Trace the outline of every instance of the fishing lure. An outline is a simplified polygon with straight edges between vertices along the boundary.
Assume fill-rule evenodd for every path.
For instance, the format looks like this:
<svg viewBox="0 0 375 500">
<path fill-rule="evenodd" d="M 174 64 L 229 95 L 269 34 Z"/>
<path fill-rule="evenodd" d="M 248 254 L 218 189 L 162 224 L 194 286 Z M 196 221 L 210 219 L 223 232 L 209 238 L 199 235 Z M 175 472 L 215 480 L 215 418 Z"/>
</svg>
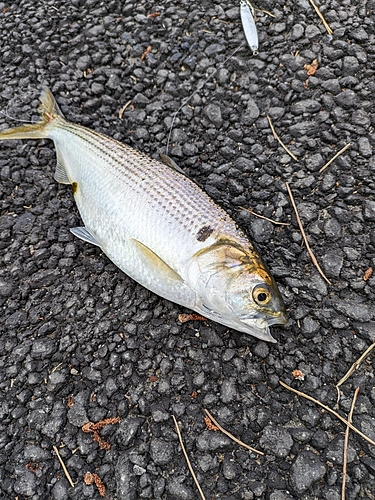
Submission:
<svg viewBox="0 0 375 500">
<path fill-rule="evenodd" d="M 255 23 L 255 10 L 251 3 L 247 0 L 241 0 L 240 7 L 240 12 L 243 28 L 247 42 L 253 53 L 253 55 L 258 55 L 258 36 L 257 29 Z"/>
</svg>

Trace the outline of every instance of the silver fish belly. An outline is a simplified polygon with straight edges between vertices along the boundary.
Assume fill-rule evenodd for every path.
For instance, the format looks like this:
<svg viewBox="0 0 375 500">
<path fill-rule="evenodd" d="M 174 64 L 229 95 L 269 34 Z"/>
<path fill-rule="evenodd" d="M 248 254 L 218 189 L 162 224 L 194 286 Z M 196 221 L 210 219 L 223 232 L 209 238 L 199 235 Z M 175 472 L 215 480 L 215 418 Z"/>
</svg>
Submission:
<svg viewBox="0 0 375 500">
<path fill-rule="evenodd" d="M 129 276 L 158 295 L 196 311 L 220 323 L 266 340 L 274 341 L 269 332 L 269 325 L 286 323 L 285 308 L 277 287 L 267 268 L 248 239 L 226 212 L 222 209 L 192 181 L 166 164 L 151 158 L 109 137 L 68 121 L 62 115 L 50 91 L 46 88 L 41 95 L 41 122 L 0 132 L 0 139 L 35 138 L 48 138 L 54 141 L 57 154 L 57 164 L 55 179 L 59 182 L 72 185 L 75 201 L 85 226 L 72 229 L 73 234 L 88 242 L 98 245 L 109 258 Z"/>
</svg>

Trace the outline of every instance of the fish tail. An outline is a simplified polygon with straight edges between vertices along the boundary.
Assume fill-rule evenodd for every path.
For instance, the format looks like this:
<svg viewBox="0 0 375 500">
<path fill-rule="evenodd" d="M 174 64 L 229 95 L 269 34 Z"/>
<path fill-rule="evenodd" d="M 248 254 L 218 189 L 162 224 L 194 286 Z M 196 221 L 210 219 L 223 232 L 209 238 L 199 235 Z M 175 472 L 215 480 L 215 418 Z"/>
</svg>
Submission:
<svg viewBox="0 0 375 500">
<path fill-rule="evenodd" d="M 21 126 L 0 131 L 0 140 L 21 139 L 32 139 L 45 138 L 49 137 L 49 126 L 56 118 L 64 118 L 50 90 L 46 86 L 42 92 L 40 98 L 41 103 L 39 108 L 40 114 L 40 121 L 36 123 L 26 124 Z"/>
</svg>

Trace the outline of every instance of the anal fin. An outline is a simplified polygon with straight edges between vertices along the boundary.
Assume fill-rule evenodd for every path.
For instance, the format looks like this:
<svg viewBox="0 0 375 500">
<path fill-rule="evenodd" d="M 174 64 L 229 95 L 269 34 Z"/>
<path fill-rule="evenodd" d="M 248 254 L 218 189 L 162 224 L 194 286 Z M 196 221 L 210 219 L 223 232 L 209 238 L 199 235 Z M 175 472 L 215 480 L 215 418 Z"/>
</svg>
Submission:
<svg viewBox="0 0 375 500">
<path fill-rule="evenodd" d="M 87 242 L 97 246 L 101 247 L 100 243 L 99 243 L 94 235 L 85 227 L 76 227 L 70 229 L 71 233 L 73 234 L 80 239 Z"/>
<path fill-rule="evenodd" d="M 162 259 L 154 252 L 145 245 L 139 241 L 132 238 L 132 241 L 136 247 L 140 256 L 145 263 L 147 267 L 152 269 L 153 273 L 157 274 L 161 280 L 165 280 L 166 278 L 175 282 L 183 282 L 183 280 L 179 274 L 173 269 Z"/>
</svg>

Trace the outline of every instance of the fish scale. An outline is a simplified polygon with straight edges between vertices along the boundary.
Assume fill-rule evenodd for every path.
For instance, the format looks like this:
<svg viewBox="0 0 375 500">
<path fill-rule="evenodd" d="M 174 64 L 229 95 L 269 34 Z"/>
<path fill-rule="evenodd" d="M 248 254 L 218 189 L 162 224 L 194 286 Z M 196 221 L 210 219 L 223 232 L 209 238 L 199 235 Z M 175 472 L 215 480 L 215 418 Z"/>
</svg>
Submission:
<svg viewBox="0 0 375 500">
<path fill-rule="evenodd" d="M 62 115 L 50 91 L 44 88 L 41 98 L 41 122 L 0 132 L 0 140 L 26 138 L 48 138 L 54 141 L 58 159 L 55 178 L 59 182 L 72 185 L 74 197 L 85 227 L 70 229 L 74 234 L 85 241 L 98 245 L 115 264 L 133 279 L 159 295 L 196 311 L 220 323 L 265 340 L 275 341 L 269 332 L 269 325 L 283 324 L 287 321 L 284 304 L 276 285 L 268 269 L 249 240 L 227 213 L 192 181 L 175 169 L 102 134 L 67 121 Z"/>
</svg>

